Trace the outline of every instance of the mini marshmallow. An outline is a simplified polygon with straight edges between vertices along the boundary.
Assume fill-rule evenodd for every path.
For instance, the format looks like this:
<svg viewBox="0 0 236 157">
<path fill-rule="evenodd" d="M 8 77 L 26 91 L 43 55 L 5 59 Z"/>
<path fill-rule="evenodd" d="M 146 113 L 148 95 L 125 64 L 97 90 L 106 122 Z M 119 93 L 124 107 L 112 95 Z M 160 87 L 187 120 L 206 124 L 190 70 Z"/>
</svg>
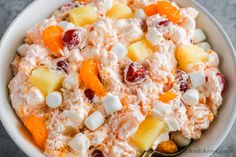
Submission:
<svg viewBox="0 0 236 157">
<path fill-rule="evenodd" d="M 189 7 L 185 9 L 186 14 L 192 18 L 195 19 L 198 17 L 199 13 L 200 12 L 195 9 L 196 8 Z"/>
<path fill-rule="evenodd" d="M 178 121 L 175 117 L 171 116 L 167 117 L 165 117 L 165 122 L 166 122 L 168 126 L 170 131 L 176 131 L 180 129 L 180 125 Z"/>
<path fill-rule="evenodd" d="M 196 25 L 195 20 L 189 17 L 185 17 L 182 23 L 181 24 L 181 25 L 185 30 L 190 31 L 195 29 L 196 27 Z"/>
<path fill-rule="evenodd" d="M 173 132 L 171 135 L 171 140 L 172 140 L 178 145 L 176 146 L 183 147 L 188 146 L 190 144 L 191 140 L 192 139 L 187 138 L 184 136 L 183 136 L 181 132 Z"/>
<path fill-rule="evenodd" d="M 59 107 L 61 105 L 62 101 L 62 94 L 60 92 L 54 91 L 56 92 L 52 92 L 48 94 L 46 98 L 46 102 L 47 106 L 54 109 L 55 108 Z"/>
<path fill-rule="evenodd" d="M 219 65 L 219 61 L 220 63 L 219 58 L 216 52 L 215 52 L 211 50 L 209 50 L 209 53 L 208 62 L 210 66 L 218 67 Z"/>
<path fill-rule="evenodd" d="M 78 78 L 78 74 L 76 72 L 72 72 L 70 73 L 65 77 L 63 83 L 62 81 L 62 86 L 68 90 L 71 90 L 77 87 L 78 87 L 79 83 Z"/>
<path fill-rule="evenodd" d="M 66 21 L 62 21 L 57 24 L 62 27 L 62 29 L 63 27 L 65 31 L 72 29 L 76 28 L 75 27 L 74 24 L 71 23 Z"/>
<path fill-rule="evenodd" d="M 17 51 L 19 55 L 23 57 L 27 55 L 27 51 L 29 50 L 30 46 L 29 44 L 25 43 L 26 44 L 22 44 L 22 45 L 18 47 Z"/>
<path fill-rule="evenodd" d="M 76 152 L 79 152 L 80 155 L 84 155 L 87 156 L 87 152 L 90 146 L 90 141 L 87 136 L 82 133 L 78 133 L 71 141 L 68 142 L 70 143 L 68 143 L 71 148 Z"/>
<path fill-rule="evenodd" d="M 145 20 L 147 16 L 143 9 L 138 9 L 135 13 L 135 17 L 138 19 L 144 20 L 144 18 Z"/>
<path fill-rule="evenodd" d="M 189 75 L 192 86 L 192 87 L 196 88 L 202 86 L 206 83 L 205 74 L 202 72 L 199 71 L 191 73 Z"/>
<path fill-rule="evenodd" d="M 153 114 L 158 116 L 163 117 L 166 115 L 168 115 L 171 111 L 171 106 L 170 105 L 159 102 L 154 102 Z"/>
<path fill-rule="evenodd" d="M 127 51 L 126 47 L 122 44 L 118 42 L 119 43 L 115 43 L 111 50 L 113 52 L 120 58 L 124 58 L 126 56 L 127 52 Z"/>
<path fill-rule="evenodd" d="M 87 128 L 93 131 L 94 131 L 101 126 L 104 122 L 104 118 L 102 114 L 98 111 L 94 111 L 96 112 L 93 112 L 90 116 L 85 119 L 84 123 Z"/>
<path fill-rule="evenodd" d="M 40 105 L 44 103 L 44 97 L 40 90 L 36 88 L 31 88 L 28 95 L 28 104 L 32 106 L 36 106 Z"/>
<path fill-rule="evenodd" d="M 84 115 L 78 114 L 78 112 L 73 111 L 69 111 L 67 114 L 68 119 L 74 124 L 78 125 L 79 124 L 82 122 L 84 117 L 82 116 Z"/>
<path fill-rule="evenodd" d="M 183 41 L 186 37 L 186 32 L 183 28 L 175 26 L 175 28 L 174 26 L 170 35 L 171 40 L 176 43 L 180 43 L 183 42 Z"/>
<path fill-rule="evenodd" d="M 182 97 L 183 102 L 189 105 L 196 105 L 199 101 L 199 94 L 198 90 L 194 89 L 188 89 L 184 94 Z"/>
<path fill-rule="evenodd" d="M 103 100 L 103 104 L 105 108 L 105 110 L 107 114 L 111 114 L 120 110 L 123 108 L 122 104 L 121 104 L 119 99 L 118 96 L 113 96 L 113 95 L 109 93 L 109 94 L 106 95 Z"/>
<path fill-rule="evenodd" d="M 124 32 L 123 34 L 123 38 L 124 36 L 126 40 L 128 42 L 133 42 L 143 37 L 143 32 L 140 27 L 139 28 L 136 24 L 132 23 L 128 25 L 121 29 L 122 32 Z"/>
<path fill-rule="evenodd" d="M 74 49 L 70 51 L 71 55 L 69 58 L 69 61 L 74 62 L 79 62 L 83 60 L 83 58 L 79 50 L 80 49 Z"/>
<path fill-rule="evenodd" d="M 201 29 L 196 29 L 194 32 L 193 42 L 196 44 L 202 42 L 206 39 L 206 35 L 204 33 Z"/>
<path fill-rule="evenodd" d="M 146 39 L 153 45 L 154 45 L 154 46 L 159 44 L 163 38 L 160 32 L 158 32 L 158 30 L 154 27 L 150 27 L 149 26 L 148 31 L 146 35 Z"/>
<path fill-rule="evenodd" d="M 202 43 L 198 43 L 197 46 L 205 50 L 206 52 L 210 49 L 211 49 L 210 45 L 206 42 L 200 42 Z"/>
</svg>

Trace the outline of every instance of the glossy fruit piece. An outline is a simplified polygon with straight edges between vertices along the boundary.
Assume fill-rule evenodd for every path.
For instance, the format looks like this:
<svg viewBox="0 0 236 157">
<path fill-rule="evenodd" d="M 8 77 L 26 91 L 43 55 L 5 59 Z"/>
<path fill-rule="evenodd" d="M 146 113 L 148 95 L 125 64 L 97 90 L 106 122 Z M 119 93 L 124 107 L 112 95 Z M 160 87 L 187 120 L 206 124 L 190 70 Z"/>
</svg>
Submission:
<svg viewBox="0 0 236 157">
<path fill-rule="evenodd" d="M 131 142 L 136 146 L 142 150 L 149 150 L 149 149 L 153 144 L 154 142 L 157 138 L 167 127 L 167 125 L 162 121 L 158 118 L 154 116 L 149 116 L 142 122 L 138 128 L 138 129 L 135 134 L 131 137 Z"/>
<path fill-rule="evenodd" d="M 91 0 L 77 0 L 75 1 L 86 3 L 90 1 Z"/>
<path fill-rule="evenodd" d="M 137 42 L 136 42 L 132 44 L 128 47 L 128 56 L 131 60 L 136 61 L 141 61 L 148 57 L 148 56 L 152 54 L 153 50 L 153 48 L 151 44 L 145 39 L 142 40 Z"/>
<path fill-rule="evenodd" d="M 35 70 L 34 70 L 31 75 L 29 79 L 29 82 L 36 87 L 39 88 L 44 95 L 45 96 L 47 96 L 50 92 L 55 91 L 60 89 L 62 82 L 63 77 L 55 72 L 56 71 L 51 71 L 46 68 L 39 68 Z"/>
<path fill-rule="evenodd" d="M 63 41 L 67 48 L 70 50 L 74 48 L 78 45 L 80 41 L 79 37 L 79 33 L 77 29 L 71 29 L 65 32 L 63 37 Z"/>
<path fill-rule="evenodd" d="M 86 89 L 84 92 L 85 96 L 89 99 L 88 100 L 92 101 L 95 95 L 95 91 L 94 93 L 91 89 Z"/>
<path fill-rule="evenodd" d="M 170 23 L 170 21 L 168 20 L 163 20 L 165 21 L 160 21 L 158 24 L 159 27 L 167 27 Z"/>
<path fill-rule="evenodd" d="M 131 18 L 133 15 L 132 11 L 126 4 L 120 3 L 115 4 L 109 11 L 108 11 L 106 15 L 111 18 L 114 19 L 120 19 Z"/>
<path fill-rule="evenodd" d="M 96 61 L 92 59 L 88 59 L 83 62 L 80 69 L 80 78 L 82 82 L 83 82 L 85 86 L 93 91 L 98 95 L 100 96 L 104 96 L 106 92 L 105 89 L 105 88 L 99 79 L 98 74 L 98 68 L 97 63 Z"/>
<path fill-rule="evenodd" d="M 130 64 L 126 67 L 125 72 L 125 81 L 132 84 L 138 84 L 142 82 L 146 79 L 146 76 L 148 73 L 145 68 L 141 65 L 135 62 L 134 62 Z"/>
<path fill-rule="evenodd" d="M 175 78 L 179 86 L 179 90 L 183 92 L 185 92 L 188 88 L 189 90 L 189 82 L 188 84 L 189 79 L 187 78 L 189 78 L 188 74 L 181 70 L 177 70 L 176 73 L 176 78 Z"/>
<path fill-rule="evenodd" d="M 176 94 L 173 92 L 169 91 L 165 93 L 161 95 L 160 94 L 159 100 L 165 103 L 167 103 L 172 100 L 176 98 Z"/>
<path fill-rule="evenodd" d="M 63 29 L 59 26 L 50 26 L 46 28 L 42 33 L 42 39 L 44 43 L 48 48 L 54 52 L 54 55 L 59 57 L 60 55 L 60 51 L 63 50 L 64 46 L 62 40 L 63 33 Z"/>
<path fill-rule="evenodd" d="M 74 9 L 69 12 L 69 18 L 70 22 L 71 22 L 76 25 L 79 26 L 84 26 L 88 24 L 91 24 L 95 22 L 97 18 L 97 12 L 95 8 L 92 6 L 88 5 L 86 6 L 81 6 Z"/>
<path fill-rule="evenodd" d="M 43 149 L 48 136 L 48 132 L 43 118 L 40 118 L 35 116 L 31 116 L 24 119 L 24 124 L 28 130 L 29 130 L 32 135 L 34 141 L 36 145 L 42 149 Z"/>
<path fill-rule="evenodd" d="M 174 6 L 173 5 L 171 2 L 165 1 L 161 1 L 157 3 L 157 13 L 158 13 L 162 16 L 166 16 L 166 18 L 174 23 L 176 23 L 181 22 L 183 18 L 179 10 L 179 9 Z"/>
<path fill-rule="evenodd" d="M 148 5 L 144 7 L 144 12 L 145 10 L 146 15 L 151 16 L 157 14 L 157 4 L 151 4 L 149 5 Z"/>
<path fill-rule="evenodd" d="M 177 152 L 178 151 L 178 147 L 177 146 L 172 140 L 167 140 L 169 141 L 164 141 L 160 143 L 157 147 L 157 151 L 163 153 L 168 154 L 172 154 Z"/>
<path fill-rule="evenodd" d="M 103 152 L 97 149 L 95 150 L 94 150 L 91 157 L 104 157 L 103 153 L 101 153 Z"/>
<path fill-rule="evenodd" d="M 59 157 L 67 157 L 65 153 L 61 153 Z"/>
<path fill-rule="evenodd" d="M 189 71 L 190 70 L 190 66 L 192 66 L 198 62 L 207 62 L 208 60 L 208 54 L 202 49 L 197 46 L 193 45 L 189 46 L 183 45 L 181 46 L 179 46 L 176 51 L 176 58 L 178 62 L 179 68 L 185 71 Z"/>
<path fill-rule="evenodd" d="M 64 73 L 68 73 L 68 67 L 69 65 L 67 64 L 69 63 L 64 60 L 59 60 L 61 61 L 58 61 L 56 65 L 57 65 L 57 70 L 60 70 L 66 72 Z"/>
</svg>

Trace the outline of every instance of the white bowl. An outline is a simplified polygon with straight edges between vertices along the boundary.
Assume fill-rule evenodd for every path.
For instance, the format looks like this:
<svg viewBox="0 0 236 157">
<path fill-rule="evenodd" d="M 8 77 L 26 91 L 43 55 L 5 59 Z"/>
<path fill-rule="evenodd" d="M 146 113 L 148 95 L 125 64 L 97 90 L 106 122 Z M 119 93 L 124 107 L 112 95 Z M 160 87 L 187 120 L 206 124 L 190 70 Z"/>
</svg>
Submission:
<svg viewBox="0 0 236 157">
<path fill-rule="evenodd" d="M 24 151 L 29 156 L 40 157 L 44 156 L 38 148 L 32 143 L 20 121 L 15 114 L 9 101 L 9 95 L 7 86 L 12 76 L 10 65 L 15 55 L 17 47 L 21 44 L 26 32 L 41 20 L 47 17 L 57 8 L 69 0 L 36 0 L 23 11 L 14 21 L 4 35 L 0 44 L 0 95 L 0 117 L 4 127 L 10 136 L 20 149 Z M 222 107 L 220 108 L 218 116 L 208 130 L 204 132 L 202 139 L 195 143 L 183 154 L 180 156 L 190 156 L 190 152 L 192 157 L 201 157 L 210 156 L 215 149 L 221 144 L 230 130 L 235 119 L 236 115 L 235 95 L 236 91 L 236 64 L 234 49 L 229 39 L 223 29 L 209 13 L 193 0 L 184 1 L 182 0 L 176 0 L 180 6 L 192 6 L 200 11 L 200 15 L 198 18 L 198 26 L 206 32 L 208 39 L 214 49 L 219 53 L 221 60 L 221 69 L 227 80 L 227 88 L 224 93 L 224 101 Z"/>
</svg>

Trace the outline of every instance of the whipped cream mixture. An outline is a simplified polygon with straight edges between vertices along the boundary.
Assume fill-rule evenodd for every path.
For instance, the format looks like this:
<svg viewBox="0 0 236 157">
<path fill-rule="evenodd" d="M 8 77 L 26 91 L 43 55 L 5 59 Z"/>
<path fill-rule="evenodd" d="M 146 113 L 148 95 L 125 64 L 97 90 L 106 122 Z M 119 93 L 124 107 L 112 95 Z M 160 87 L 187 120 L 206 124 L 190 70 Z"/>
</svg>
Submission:
<svg viewBox="0 0 236 157">
<path fill-rule="evenodd" d="M 43 20 L 27 32 L 24 43 L 17 49 L 18 53 L 12 63 L 14 78 L 9 82 L 10 97 L 12 105 L 19 117 L 31 133 L 36 145 L 49 157 L 133 157 L 140 156 L 144 150 L 160 148 L 163 141 L 173 141 L 177 143 L 171 135 L 174 131 L 180 133 L 183 139 L 201 139 L 202 131 L 208 129 L 222 103 L 222 92 L 225 80 L 218 68 L 219 60 L 217 53 L 213 51 L 206 41 L 206 36 L 201 28 L 196 28 L 198 11 L 192 7 L 181 8 L 174 2 L 158 0 L 78 0 L 69 2 L 58 9 L 47 19 Z M 140 144 L 137 140 L 138 135 L 145 137 L 145 129 L 140 131 L 150 117 L 158 119 L 159 127 L 164 127 L 157 135 L 153 135 L 151 139 Z M 153 121 L 152 128 L 156 127 Z M 144 135 L 139 135 L 142 131 Z"/>
</svg>

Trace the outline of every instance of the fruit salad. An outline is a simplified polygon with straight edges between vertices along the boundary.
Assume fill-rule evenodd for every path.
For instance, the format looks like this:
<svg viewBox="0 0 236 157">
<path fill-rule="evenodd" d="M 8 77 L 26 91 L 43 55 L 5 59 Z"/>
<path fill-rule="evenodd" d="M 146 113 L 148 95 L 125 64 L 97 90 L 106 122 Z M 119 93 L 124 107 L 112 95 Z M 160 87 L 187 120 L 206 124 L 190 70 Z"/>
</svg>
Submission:
<svg viewBox="0 0 236 157">
<path fill-rule="evenodd" d="M 8 85 L 12 106 L 30 134 L 35 145 L 48 157 L 139 157 L 144 151 L 153 150 L 167 154 L 176 153 L 190 144 L 194 140 L 200 140 L 204 130 L 208 129 L 222 103 L 222 93 L 225 82 L 224 76 L 219 69 L 220 60 L 217 53 L 211 47 L 207 39 L 207 32 L 197 27 L 197 19 L 199 12 L 191 7 L 182 8 L 174 2 L 166 0 L 73 0 L 68 2 L 53 12 L 51 16 L 41 21 L 26 33 L 24 41 L 19 47 L 12 66 L 14 76 Z"/>
</svg>

